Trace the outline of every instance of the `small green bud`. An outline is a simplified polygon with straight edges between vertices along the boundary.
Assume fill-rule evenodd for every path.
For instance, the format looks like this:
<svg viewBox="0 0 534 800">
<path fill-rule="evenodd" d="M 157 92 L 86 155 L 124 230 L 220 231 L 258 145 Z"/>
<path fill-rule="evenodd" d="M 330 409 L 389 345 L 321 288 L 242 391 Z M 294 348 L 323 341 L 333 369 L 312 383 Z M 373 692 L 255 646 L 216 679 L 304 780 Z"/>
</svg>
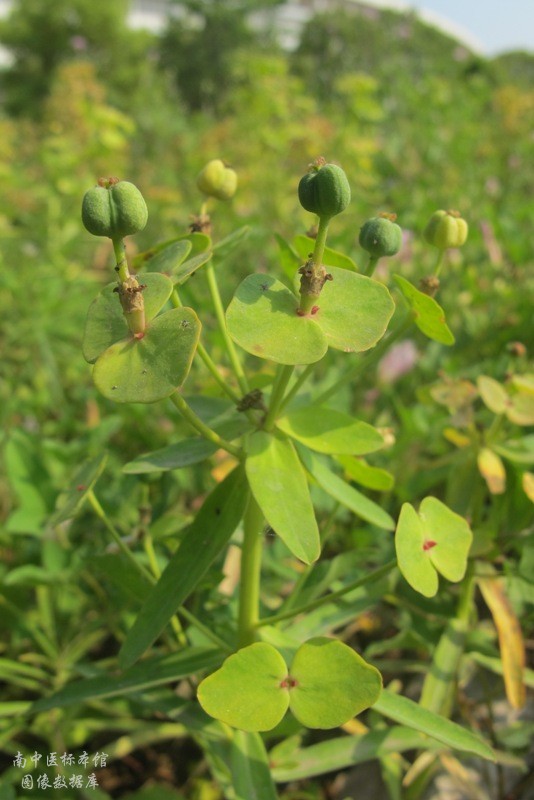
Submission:
<svg viewBox="0 0 534 800">
<path fill-rule="evenodd" d="M 311 170 L 299 181 L 298 192 L 299 200 L 304 209 L 317 215 L 321 218 L 329 219 L 345 210 L 351 200 L 351 190 L 345 173 L 339 166 L 332 164 L 327 164 L 323 158 L 319 158 L 311 166 Z"/>
<path fill-rule="evenodd" d="M 399 225 L 395 223 L 396 218 L 396 214 L 379 214 L 379 215 L 366 221 L 360 230 L 359 238 L 359 242 L 362 248 L 370 254 L 372 258 L 378 259 L 384 256 L 392 256 L 400 251 L 402 244 L 402 231 Z"/>
<path fill-rule="evenodd" d="M 437 210 L 431 217 L 424 231 L 424 236 L 427 242 L 441 250 L 459 247 L 465 243 L 468 233 L 468 227 L 467 223 L 461 216 L 459 212 L 450 210 Z"/>
<path fill-rule="evenodd" d="M 141 193 L 134 184 L 114 178 L 101 178 L 96 186 L 86 192 L 82 204 L 82 220 L 84 225 L 89 232 L 98 236 L 106 236 L 115 240 L 134 234 L 144 229 L 148 218 L 148 210 L 144 199 Z"/>
<path fill-rule="evenodd" d="M 224 201 L 232 198 L 236 192 L 238 180 L 236 172 L 219 159 L 214 159 L 207 163 L 197 177 L 197 186 L 202 193 Z"/>
</svg>

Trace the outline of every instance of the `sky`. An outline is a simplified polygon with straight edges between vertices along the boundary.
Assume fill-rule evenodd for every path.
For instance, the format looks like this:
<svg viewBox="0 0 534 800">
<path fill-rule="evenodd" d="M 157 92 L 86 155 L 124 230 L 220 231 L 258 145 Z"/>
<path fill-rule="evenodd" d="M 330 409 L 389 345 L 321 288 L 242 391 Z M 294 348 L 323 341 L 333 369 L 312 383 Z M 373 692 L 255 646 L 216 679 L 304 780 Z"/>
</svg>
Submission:
<svg viewBox="0 0 534 800">
<path fill-rule="evenodd" d="M 407 0 L 409 5 L 423 11 L 433 12 L 460 26 L 484 55 L 492 56 L 508 50 L 523 49 L 534 53 L 534 0 Z"/>
</svg>

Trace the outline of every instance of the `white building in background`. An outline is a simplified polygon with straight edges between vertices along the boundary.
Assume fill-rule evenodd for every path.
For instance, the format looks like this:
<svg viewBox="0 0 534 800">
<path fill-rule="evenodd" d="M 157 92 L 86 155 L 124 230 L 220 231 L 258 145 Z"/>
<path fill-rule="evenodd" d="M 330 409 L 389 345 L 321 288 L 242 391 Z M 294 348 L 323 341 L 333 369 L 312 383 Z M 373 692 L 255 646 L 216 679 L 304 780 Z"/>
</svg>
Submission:
<svg viewBox="0 0 534 800">
<path fill-rule="evenodd" d="M 455 38 L 471 50 L 480 53 L 483 49 L 480 43 L 467 31 L 446 17 L 431 11 L 416 9 L 408 2 L 401 0 L 286 0 L 286 2 L 269 11 L 253 13 L 251 18 L 252 24 L 260 27 L 271 21 L 278 33 L 280 44 L 285 48 L 290 50 L 296 48 L 302 28 L 314 15 L 341 8 L 345 10 L 356 9 L 369 13 L 376 13 L 377 9 L 389 9 L 404 12 L 414 12 L 422 20 Z M 162 30 L 170 13 L 179 14 L 179 5 L 167 0 L 130 0 L 129 20 L 132 27 L 146 29 L 156 33 Z M 13 0 L 0 0 L 0 18 L 5 17 L 13 3 Z M 0 62 L 5 63 L 5 57 L 0 51 Z M 54 3 L 54 0 L 42 0 L 42 2 Z"/>
</svg>

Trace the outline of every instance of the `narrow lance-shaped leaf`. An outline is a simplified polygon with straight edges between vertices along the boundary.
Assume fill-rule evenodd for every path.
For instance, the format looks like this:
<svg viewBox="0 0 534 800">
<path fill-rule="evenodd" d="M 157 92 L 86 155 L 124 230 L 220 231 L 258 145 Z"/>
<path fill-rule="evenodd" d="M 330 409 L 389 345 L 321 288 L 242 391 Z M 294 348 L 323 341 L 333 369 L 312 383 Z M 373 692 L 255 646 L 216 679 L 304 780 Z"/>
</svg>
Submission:
<svg viewBox="0 0 534 800">
<path fill-rule="evenodd" d="M 285 433 L 315 451 L 330 454 L 362 455 L 376 451 L 384 446 L 383 436 L 374 428 L 368 424 L 336 410 L 321 406 L 312 406 L 294 409 L 278 419 L 277 427 Z"/>
<path fill-rule="evenodd" d="M 195 588 L 213 561 L 226 545 L 242 518 L 248 497 L 248 492 L 242 469 L 238 467 L 224 481 L 217 485 L 204 503 L 158 581 L 149 594 L 123 645 L 119 657 L 122 666 L 127 667 L 135 662 L 160 634 L 173 615 Z"/>
</svg>

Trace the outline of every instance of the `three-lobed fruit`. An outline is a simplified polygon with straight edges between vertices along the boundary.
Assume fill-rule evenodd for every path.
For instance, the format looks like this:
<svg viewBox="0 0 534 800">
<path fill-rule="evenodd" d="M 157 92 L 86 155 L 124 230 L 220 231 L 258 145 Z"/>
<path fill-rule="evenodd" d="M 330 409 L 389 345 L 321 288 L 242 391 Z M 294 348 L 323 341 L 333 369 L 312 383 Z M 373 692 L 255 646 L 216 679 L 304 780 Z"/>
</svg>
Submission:
<svg viewBox="0 0 534 800">
<path fill-rule="evenodd" d="M 460 247 L 465 243 L 468 233 L 468 224 L 457 211 L 446 210 L 439 210 L 433 213 L 424 231 L 424 236 L 427 242 L 432 245 L 441 250 Z"/>
<path fill-rule="evenodd" d="M 321 218 L 328 219 L 344 211 L 351 199 L 351 191 L 346 175 L 342 168 L 334 164 L 326 164 L 323 159 L 318 159 L 307 174 L 303 176 L 299 183 L 298 190 L 299 201 L 305 210 L 316 214 Z"/>
<path fill-rule="evenodd" d="M 382 257 L 395 255 L 401 249 L 402 243 L 402 230 L 399 225 L 395 223 L 396 215 L 381 214 L 366 221 L 360 229 L 359 240 L 361 247 L 369 253 L 371 257 L 377 259 Z"/>
<path fill-rule="evenodd" d="M 144 199 L 140 191 L 134 184 L 114 178 L 101 178 L 97 185 L 85 193 L 82 203 L 82 220 L 85 227 L 90 233 L 99 236 L 106 236 L 115 240 L 134 234 L 144 229 L 148 218 L 148 210 Z"/>
<path fill-rule="evenodd" d="M 197 186 L 202 193 L 224 201 L 231 199 L 234 195 L 236 191 L 238 181 L 236 172 L 219 159 L 213 159 L 206 164 L 197 177 Z"/>
</svg>

